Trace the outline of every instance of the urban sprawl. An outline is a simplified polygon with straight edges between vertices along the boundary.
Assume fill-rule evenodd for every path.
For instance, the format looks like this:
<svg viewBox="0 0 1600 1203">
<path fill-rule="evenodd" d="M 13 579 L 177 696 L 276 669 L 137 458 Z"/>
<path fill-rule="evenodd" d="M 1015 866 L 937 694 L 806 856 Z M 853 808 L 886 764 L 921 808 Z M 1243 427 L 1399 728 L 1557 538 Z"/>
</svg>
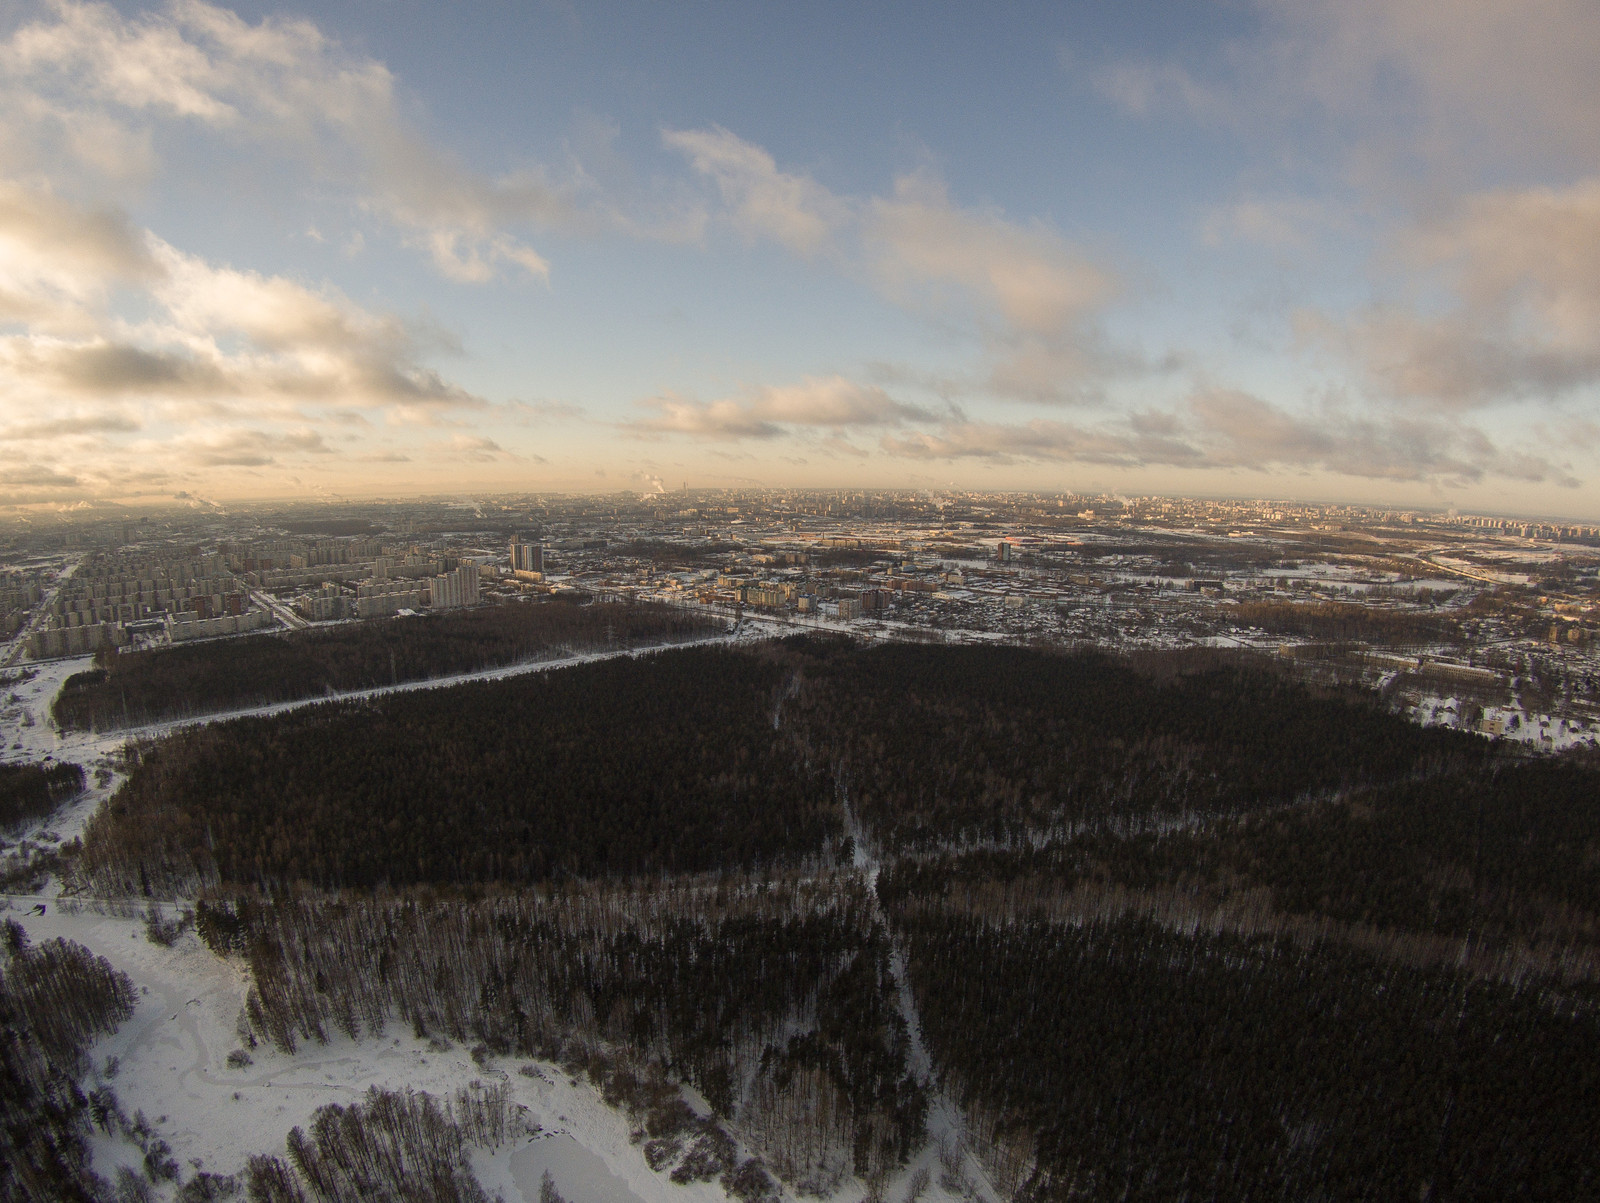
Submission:
<svg viewBox="0 0 1600 1203">
<path fill-rule="evenodd" d="M 336 623 L 390 620 L 467 607 L 573 602 L 603 606 L 648 601 L 707 611 L 751 632 L 831 628 L 869 638 L 1024 642 L 1134 652 L 1144 649 L 1230 649 L 1275 657 L 1305 676 L 1366 680 L 1419 718 L 1554 747 L 1593 744 L 1599 732 L 1600 527 L 1487 516 L 1288 503 L 1030 494 L 686 491 L 645 495 L 428 500 L 35 518 L 6 535 L 0 590 L 1 667 L 14 676 L 34 661 L 113 654 L 199 640 L 256 637 Z"/>
</svg>

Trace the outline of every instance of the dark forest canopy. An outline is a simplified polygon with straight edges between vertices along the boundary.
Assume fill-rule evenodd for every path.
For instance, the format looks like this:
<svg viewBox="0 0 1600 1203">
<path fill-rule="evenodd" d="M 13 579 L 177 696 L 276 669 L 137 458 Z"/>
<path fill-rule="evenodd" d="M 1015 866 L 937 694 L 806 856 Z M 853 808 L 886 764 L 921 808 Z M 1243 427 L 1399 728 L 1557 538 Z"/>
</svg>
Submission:
<svg viewBox="0 0 1600 1203">
<path fill-rule="evenodd" d="M 1592 986 L 1580 993 L 1466 979 L 1384 963 L 1335 946 L 1173 931 L 1137 919 L 1081 926 L 1026 920 L 998 927 L 972 917 L 928 914 L 906 922 L 911 975 L 933 1059 L 966 1108 L 1001 1188 L 1029 1200 L 1110 1199 L 1572 1199 L 1593 1197 L 1600 1184 L 1600 1033 Z"/>
<path fill-rule="evenodd" d="M 1184 829 L 1123 836 L 1101 831 L 1033 848 L 980 850 L 905 861 L 885 871 L 879 891 L 892 904 L 944 903 L 959 897 L 980 908 L 1002 898 L 1022 909 L 1059 910 L 1069 897 L 1116 891 L 1174 891 L 1199 911 L 1247 901 L 1251 914 L 1324 918 L 1340 924 L 1501 944 L 1594 947 L 1600 937 L 1600 773 L 1572 764 L 1533 762 L 1442 774 L 1353 791 L 1346 797 Z"/>
<path fill-rule="evenodd" d="M 85 777 L 83 769 L 77 764 L 58 762 L 47 764 L 0 764 L 0 832 L 13 831 L 29 822 L 46 817 L 64 802 L 80 793 L 84 787 Z"/>
<path fill-rule="evenodd" d="M 1413 610 L 1388 610 L 1369 605 L 1335 602 L 1304 603 L 1272 601 L 1247 601 L 1234 604 L 1225 611 L 1231 623 L 1239 627 L 1256 627 L 1268 633 L 1339 642 L 1359 641 L 1385 645 L 1422 646 L 1453 638 L 1459 633 L 1459 624 L 1446 614 L 1419 613 Z"/>
<path fill-rule="evenodd" d="M 1525 756 L 1470 735 L 1415 726 L 1361 692 L 1311 689 L 1265 667 L 991 647 L 870 646 L 812 636 L 756 646 L 682 648 L 505 680 L 324 705 L 193 729 L 141 750 L 128 782 L 87 829 L 81 865 L 98 890 L 159 895 L 208 884 L 197 927 L 211 947 L 248 956 L 257 986 L 249 1022 L 274 1043 L 381 1032 L 388 1021 L 586 1069 L 613 1099 L 639 1093 L 629 1065 L 657 1064 L 695 1085 L 789 1183 L 821 1192 L 848 1165 L 875 1182 L 919 1140 L 927 1101 L 899 1000 L 913 998 L 938 1085 L 961 1107 L 971 1148 L 1002 1195 L 1026 1203 L 1088 1199 L 1574 1199 L 1600 1192 L 1600 945 L 1600 767 Z M 646 1123 L 651 1165 L 712 1165 L 712 1130 L 678 1131 L 665 1104 Z M 858 838 L 882 864 L 874 880 L 850 869 Z"/>
<path fill-rule="evenodd" d="M 52 708 L 56 723 L 67 729 L 108 729 L 481 670 L 554 655 L 571 649 L 614 648 L 684 642 L 720 631 L 723 624 L 673 608 L 651 603 L 596 606 L 552 601 L 360 622 L 281 635 L 233 639 L 101 657 L 101 667 L 69 678 Z"/>
<path fill-rule="evenodd" d="M 210 879 L 251 884 L 301 880 L 328 887 L 541 880 L 556 877 L 700 871 L 721 866 L 773 864 L 819 854 L 840 827 L 825 780 L 772 731 L 772 714 L 783 687 L 783 670 L 770 661 L 723 649 L 696 648 L 444 689 L 398 693 L 365 702 L 329 703 L 270 718 L 241 719 L 181 733 L 152 748 L 87 834 L 86 864 L 137 892 L 146 884 Z"/>
<path fill-rule="evenodd" d="M 796 713 L 814 743 L 826 749 L 857 813 L 879 843 L 888 849 L 947 846 L 954 841 L 1034 840 L 1098 823 L 1149 825 L 1274 807 L 1362 784 L 1384 782 L 1461 758 L 1479 763 L 1486 745 L 1467 735 L 1417 727 L 1375 706 L 1367 694 L 1318 694 L 1285 677 L 1252 668 L 1215 668 L 1161 679 L 1097 655 L 1062 655 L 1008 647 L 929 647 L 895 644 L 869 648 L 836 647 L 808 663 Z"/>
<path fill-rule="evenodd" d="M 787 861 L 820 853 L 853 813 L 876 844 L 888 850 L 1055 838 L 1099 824 L 1129 830 L 1223 814 L 1249 813 L 1481 759 L 1487 745 L 1468 737 L 1420 729 L 1359 699 L 1314 696 L 1283 677 L 1235 669 L 1158 680 L 1102 658 L 1000 648 L 855 647 L 845 642 L 794 639 L 756 652 L 698 648 L 496 682 L 395 695 L 191 730 L 154 747 L 89 832 L 85 864 L 125 885 L 164 889 L 197 878 L 256 884 L 303 880 L 325 887 L 542 880 L 552 877 L 677 872 Z"/>
</svg>

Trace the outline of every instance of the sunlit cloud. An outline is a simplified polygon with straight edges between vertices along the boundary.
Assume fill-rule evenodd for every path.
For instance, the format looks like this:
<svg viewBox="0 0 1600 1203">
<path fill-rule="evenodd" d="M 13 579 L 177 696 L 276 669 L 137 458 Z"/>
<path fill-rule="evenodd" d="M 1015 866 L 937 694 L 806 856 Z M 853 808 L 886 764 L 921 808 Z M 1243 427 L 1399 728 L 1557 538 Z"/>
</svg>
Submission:
<svg viewBox="0 0 1600 1203">
<path fill-rule="evenodd" d="M 1565 189 L 1539 188 L 1479 194 L 1465 198 L 1446 216 L 1422 222 L 1403 232 L 1397 240 L 1396 267 L 1437 284 L 1445 299 L 1443 306 L 1381 304 L 1343 321 L 1316 312 L 1301 315 L 1301 330 L 1349 351 L 1379 387 L 1391 393 L 1453 407 L 1481 406 L 1509 399 L 1553 399 L 1600 380 L 1600 180 L 1590 179 Z"/>
<path fill-rule="evenodd" d="M 998 464 L 1037 462 L 1102 465 L 1124 468 L 1160 467 L 1293 473 L 1318 472 L 1353 478 L 1397 482 L 1470 483 L 1492 478 L 1573 487 L 1580 483 L 1565 469 L 1540 455 L 1502 450 L 1479 430 L 1443 420 L 1375 419 L 1336 410 L 1299 414 L 1238 390 L 1215 390 L 1194 395 L 1179 409 L 1167 412 L 1144 411 L 1090 425 L 1038 419 L 1022 423 L 956 421 L 934 429 L 884 436 L 879 446 L 889 456 L 925 460 L 975 460 Z"/>
<path fill-rule="evenodd" d="M 749 390 L 742 396 L 706 402 L 670 395 L 651 398 L 641 403 L 655 415 L 627 423 L 627 429 L 637 433 L 690 435 L 722 440 L 778 438 L 795 428 L 824 427 L 840 430 L 853 427 L 879 427 L 931 419 L 930 411 L 896 400 L 881 388 L 862 385 L 837 376 L 821 379 L 809 379 L 795 385 L 765 387 Z"/>
</svg>

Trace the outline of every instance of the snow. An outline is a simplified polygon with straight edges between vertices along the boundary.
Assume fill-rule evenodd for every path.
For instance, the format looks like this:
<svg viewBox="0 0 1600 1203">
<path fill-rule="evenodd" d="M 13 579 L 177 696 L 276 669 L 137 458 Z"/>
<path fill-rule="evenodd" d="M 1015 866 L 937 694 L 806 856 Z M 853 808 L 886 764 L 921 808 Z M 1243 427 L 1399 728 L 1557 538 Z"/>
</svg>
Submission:
<svg viewBox="0 0 1600 1203">
<path fill-rule="evenodd" d="M 85 1085 L 110 1084 L 129 1116 L 141 1110 L 190 1178 L 199 1169 L 221 1174 L 240 1173 L 252 1153 L 283 1154 L 289 1129 L 308 1125 L 318 1106 L 356 1101 L 370 1086 L 425 1091 L 443 1099 L 474 1081 L 505 1080 L 537 1133 L 474 1157 L 475 1168 L 491 1195 L 499 1189 L 507 1203 L 536 1202 L 545 1168 L 572 1203 L 611 1198 L 624 1203 L 724 1203 L 726 1196 L 715 1184 L 676 1185 L 648 1168 L 640 1149 L 630 1143 L 628 1119 L 606 1105 L 592 1086 L 544 1063 L 531 1078 L 517 1071 L 524 1062 L 502 1058 L 480 1068 L 462 1046 L 442 1048 L 399 1028 L 357 1041 L 335 1035 L 326 1045 L 305 1044 L 292 1056 L 262 1045 L 248 1051 L 253 1063 L 237 1069 L 227 1065 L 228 1053 L 243 1048 L 237 1030 L 249 979 L 241 962 L 216 957 L 191 933 L 167 949 L 147 941 L 142 919 L 84 911 L 73 915 L 50 901 L 43 917 L 10 911 L 36 943 L 57 936 L 79 942 L 129 975 L 139 996 L 135 1015 L 91 1049 L 92 1072 Z M 96 1137 L 95 1170 L 110 1179 L 119 1164 L 137 1165 L 140 1154 L 128 1141 Z M 108 1057 L 117 1059 L 115 1074 L 106 1073 Z"/>
<path fill-rule="evenodd" d="M 370 1087 L 425 1091 L 443 1100 L 474 1081 L 508 1083 L 514 1105 L 525 1108 L 526 1132 L 495 1150 L 474 1150 L 472 1167 L 487 1191 L 509 1203 L 537 1203 L 544 1171 L 571 1203 L 729 1203 L 717 1183 L 676 1184 L 648 1167 L 625 1114 L 607 1106 L 593 1086 L 548 1063 L 499 1057 L 480 1067 L 462 1046 L 441 1047 L 394 1024 L 384 1035 L 353 1040 L 335 1035 L 324 1045 L 307 1042 L 291 1055 L 262 1044 L 248 1051 L 252 1063 L 235 1069 L 228 1064 L 229 1053 L 242 1049 L 238 1023 L 249 982 L 242 961 L 215 956 L 190 932 L 168 949 L 147 940 L 142 918 L 84 909 L 74 914 L 47 898 L 45 916 L 24 913 L 35 898 L 0 900 L 35 943 L 58 936 L 80 943 L 130 976 L 139 997 L 135 1014 L 89 1051 L 93 1068 L 83 1086 L 111 1085 L 129 1117 L 141 1111 L 189 1179 L 197 1172 L 239 1174 L 254 1153 L 284 1154 L 289 1129 L 308 1125 L 319 1106 L 354 1102 Z M 892 1182 L 886 1196 L 897 1199 L 919 1165 L 933 1171 L 927 1203 L 951 1199 L 938 1184 L 938 1140 L 961 1132 L 959 1113 L 938 1095 L 930 1117 L 930 1142 Z M 120 1164 L 138 1169 L 141 1154 L 129 1140 L 96 1134 L 92 1144 L 95 1171 L 110 1180 Z M 982 1199 L 995 1197 L 970 1156 L 965 1170 Z M 865 1187 L 849 1179 L 834 1197 L 842 1203 L 855 1203 Z M 703 1111 L 704 1103 L 691 1093 L 688 1100 Z"/>
</svg>

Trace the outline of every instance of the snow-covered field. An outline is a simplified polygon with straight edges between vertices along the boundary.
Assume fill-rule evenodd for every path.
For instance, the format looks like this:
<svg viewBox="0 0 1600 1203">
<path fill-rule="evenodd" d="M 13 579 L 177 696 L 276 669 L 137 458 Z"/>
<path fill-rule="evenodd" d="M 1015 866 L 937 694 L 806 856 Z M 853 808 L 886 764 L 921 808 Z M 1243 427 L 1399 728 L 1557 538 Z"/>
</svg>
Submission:
<svg viewBox="0 0 1600 1203">
<path fill-rule="evenodd" d="M 431 1044 L 396 1026 L 383 1037 L 304 1045 L 292 1056 L 263 1044 L 247 1052 L 253 1063 L 235 1068 L 226 1062 L 230 1053 L 244 1048 L 237 1030 L 249 982 L 240 962 L 215 957 L 191 932 L 166 949 L 147 940 L 143 920 L 84 911 L 72 915 L 50 900 L 44 917 L 25 913 L 35 900 L 18 898 L 6 914 L 21 923 L 35 942 L 60 936 L 82 944 L 129 975 L 139 995 L 137 1013 L 91 1051 L 95 1069 L 84 1086 L 111 1085 L 129 1116 L 139 1111 L 170 1146 L 186 1180 L 201 1170 L 219 1174 L 239 1173 L 252 1153 L 284 1154 L 286 1134 L 327 1102 L 352 1103 L 371 1086 L 425 1091 L 443 1099 L 473 1081 L 505 1080 L 535 1133 L 475 1156 L 474 1167 L 483 1186 L 512 1203 L 536 1203 L 545 1169 L 572 1203 L 603 1199 L 629 1203 L 722 1203 L 722 1189 L 710 1184 L 677 1185 L 650 1170 L 639 1148 L 630 1143 L 628 1118 L 606 1106 L 588 1082 L 572 1080 L 556 1066 L 502 1058 L 480 1068 L 463 1047 Z M 98 1137 L 94 1169 L 109 1179 L 122 1164 L 138 1169 L 141 1152 L 128 1140 Z"/>
</svg>

